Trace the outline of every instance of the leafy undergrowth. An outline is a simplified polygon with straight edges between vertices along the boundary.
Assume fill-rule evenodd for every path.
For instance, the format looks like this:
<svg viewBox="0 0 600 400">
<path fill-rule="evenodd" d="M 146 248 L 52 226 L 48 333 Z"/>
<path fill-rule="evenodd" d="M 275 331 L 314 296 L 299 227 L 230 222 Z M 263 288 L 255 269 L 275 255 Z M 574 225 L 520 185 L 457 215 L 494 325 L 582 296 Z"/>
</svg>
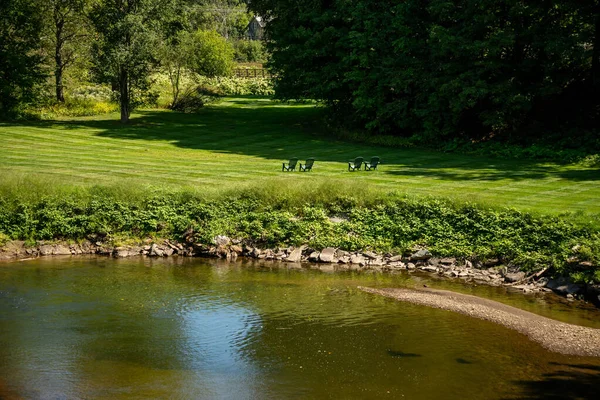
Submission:
<svg viewBox="0 0 600 400">
<path fill-rule="evenodd" d="M 578 282 L 600 282 L 600 231 L 594 226 L 576 223 L 557 217 L 534 215 L 511 209 L 493 209 L 432 198 L 403 196 L 380 192 L 367 196 L 346 195 L 355 191 L 327 190 L 323 187 L 289 189 L 284 191 L 253 188 L 239 189 L 209 194 L 184 190 L 170 191 L 155 189 L 135 193 L 107 187 L 88 187 L 75 190 L 67 195 L 57 192 L 39 196 L 29 196 L 7 191 L 0 200 L 0 236 L 17 240 L 78 240 L 89 238 L 109 241 L 153 237 L 180 239 L 187 230 L 193 229 L 197 242 L 210 243 L 217 234 L 244 239 L 257 245 L 270 247 L 306 244 L 315 248 L 336 247 L 348 250 L 373 250 L 382 252 L 403 253 L 419 247 L 426 247 L 436 255 L 482 260 L 498 258 L 506 265 L 515 265 L 528 272 L 550 267 L 551 273 L 569 275 Z"/>
</svg>

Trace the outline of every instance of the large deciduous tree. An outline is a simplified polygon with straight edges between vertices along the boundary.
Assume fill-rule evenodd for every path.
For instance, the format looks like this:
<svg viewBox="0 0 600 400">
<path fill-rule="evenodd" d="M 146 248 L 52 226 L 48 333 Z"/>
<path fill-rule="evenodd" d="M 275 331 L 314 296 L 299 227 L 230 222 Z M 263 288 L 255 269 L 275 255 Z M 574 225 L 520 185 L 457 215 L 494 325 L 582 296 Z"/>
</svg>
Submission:
<svg viewBox="0 0 600 400">
<path fill-rule="evenodd" d="M 176 17 L 176 0 L 99 0 L 90 13 L 90 18 L 97 33 L 97 40 L 93 43 L 94 69 L 95 74 L 99 80 L 111 83 L 118 92 L 121 114 L 121 122 L 128 122 L 132 109 L 139 103 L 141 93 L 149 89 L 149 76 L 156 59 L 156 54 L 162 36 L 170 33 Z"/>
<path fill-rule="evenodd" d="M 0 114 L 10 114 L 21 104 L 33 99 L 35 87 L 44 80 L 45 75 L 41 66 L 42 57 L 39 51 L 41 45 L 42 17 L 37 3 L 33 0 L 1 0 L 0 5 Z"/>
</svg>

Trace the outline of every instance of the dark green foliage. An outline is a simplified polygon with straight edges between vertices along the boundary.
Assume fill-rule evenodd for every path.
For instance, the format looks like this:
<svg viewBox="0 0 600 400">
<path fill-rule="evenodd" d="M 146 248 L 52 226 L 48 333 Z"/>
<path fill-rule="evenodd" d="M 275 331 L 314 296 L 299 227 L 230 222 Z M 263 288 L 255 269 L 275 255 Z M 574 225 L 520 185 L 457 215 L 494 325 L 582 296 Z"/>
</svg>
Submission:
<svg viewBox="0 0 600 400">
<path fill-rule="evenodd" d="M 156 60 L 161 38 L 172 33 L 177 24 L 178 16 L 175 0 L 101 0 L 95 3 L 90 15 L 90 19 L 97 33 L 97 38 L 93 44 L 94 66 L 93 71 L 97 81 L 111 84 L 118 97 L 121 108 L 121 122 L 128 122 L 132 109 L 148 100 L 144 98 L 150 87 L 149 77 Z"/>
<path fill-rule="evenodd" d="M 188 112 L 196 112 L 202 108 L 206 104 L 214 101 L 222 95 L 218 89 L 208 86 L 200 85 L 198 86 L 189 88 L 179 96 L 175 102 L 171 104 L 170 108 L 175 111 Z"/>
<path fill-rule="evenodd" d="M 549 267 L 556 273 L 574 273 L 579 280 L 597 279 L 600 274 L 594 269 L 579 267 L 568 260 L 573 256 L 582 261 L 589 260 L 596 266 L 600 261 L 600 236 L 595 228 L 575 225 L 555 217 L 539 217 L 513 210 L 482 209 L 472 205 L 456 205 L 442 200 L 397 198 L 390 200 L 371 200 L 365 203 L 359 198 L 335 196 L 324 202 L 291 206 L 285 196 L 267 199 L 258 191 L 250 190 L 227 195 L 216 201 L 178 193 L 159 193 L 135 200 L 121 200 L 100 191 L 72 200 L 61 197 L 50 197 L 32 202 L 6 198 L 0 201 L 0 234 L 15 239 L 43 240 L 64 239 L 132 237 L 143 238 L 151 236 L 179 239 L 188 228 L 194 227 L 197 242 L 208 243 L 217 235 L 242 238 L 261 246 L 282 246 L 308 244 L 316 248 L 331 246 L 349 250 L 369 249 L 401 253 L 419 246 L 426 246 L 436 255 L 475 259 L 499 258 L 503 263 L 521 266 L 525 271 Z M 342 222 L 331 222 L 330 216 L 342 216 Z"/>
<path fill-rule="evenodd" d="M 447 0 L 384 0 L 380 1 L 316 0 L 300 2 L 288 0 L 255 0 L 250 5 L 271 20 L 267 27 L 272 56 L 270 65 L 277 79 L 276 90 L 280 98 L 313 98 L 323 101 L 333 113 L 334 118 L 340 125 L 364 127 L 373 133 L 412 137 L 420 142 L 437 143 L 457 138 L 473 142 L 496 140 L 530 143 L 548 135 L 549 131 L 558 132 L 558 139 L 580 142 L 579 147 L 598 144 L 583 135 L 595 132 L 600 106 L 599 87 L 593 79 L 598 64 L 595 60 L 598 25 L 598 0 L 554 2 Z"/>
<path fill-rule="evenodd" d="M 36 86 L 44 80 L 45 76 L 41 66 L 42 58 L 39 51 L 41 44 L 40 39 L 42 20 L 37 3 L 32 0 L 1 0 L 0 5 L 0 116 L 13 114 L 20 105 L 28 103 L 34 99 Z"/>
</svg>

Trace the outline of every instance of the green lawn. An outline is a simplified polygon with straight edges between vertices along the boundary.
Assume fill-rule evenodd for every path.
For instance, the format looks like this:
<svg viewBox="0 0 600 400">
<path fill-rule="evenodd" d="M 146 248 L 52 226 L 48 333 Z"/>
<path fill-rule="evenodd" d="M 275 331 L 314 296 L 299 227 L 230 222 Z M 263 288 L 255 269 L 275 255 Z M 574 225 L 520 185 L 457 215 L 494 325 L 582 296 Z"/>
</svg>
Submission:
<svg viewBox="0 0 600 400">
<path fill-rule="evenodd" d="M 245 184 L 277 184 L 281 181 L 327 183 L 341 187 L 356 187 L 371 185 L 417 195 L 432 195 L 549 213 L 578 212 L 600 215 L 600 173 L 599 169 L 522 160 L 495 159 L 419 150 L 379 147 L 327 139 L 325 130 L 319 123 L 319 110 L 310 105 L 285 105 L 264 99 L 229 98 L 222 103 L 208 107 L 198 114 L 182 114 L 159 110 L 145 111 L 134 114 L 131 125 L 121 126 L 116 115 L 60 121 L 12 124 L 0 124 L 0 174 L 5 177 L 18 176 L 35 176 L 51 182 L 91 184 L 111 183 L 118 180 L 133 184 L 215 186 Z M 357 156 L 369 157 L 379 155 L 385 163 L 375 172 L 347 172 L 347 161 Z M 317 161 L 312 173 L 281 173 L 281 162 L 292 156 L 301 158 L 315 157 Z"/>
</svg>

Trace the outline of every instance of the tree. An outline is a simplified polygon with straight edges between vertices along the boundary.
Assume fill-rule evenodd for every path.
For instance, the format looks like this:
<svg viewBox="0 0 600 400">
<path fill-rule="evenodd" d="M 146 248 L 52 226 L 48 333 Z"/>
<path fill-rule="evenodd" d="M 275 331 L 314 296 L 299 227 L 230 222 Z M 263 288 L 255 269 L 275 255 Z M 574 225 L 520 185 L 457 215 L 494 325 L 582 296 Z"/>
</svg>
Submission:
<svg viewBox="0 0 600 400">
<path fill-rule="evenodd" d="M 79 52 L 81 52 L 82 44 L 87 42 L 86 38 L 89 29 L 88 22 L 84 10 L 86 0 L 47 0 L 46 7 L 47 7 L 50 21 L 49 25 L 51 33 L 51 38 L 53 50 L 55 83 L 56 100 L 60 102 L 64 102 L 63 76 L 66 68 L 74 63 Z"/>
<path fill-rule="evenodd" d="M 210 77 L 225 76 L 229 75 L 233 67 L 233 62 L 234 50 L 231 44 L 215 31 L 210 31 L 196 30 L 198 31 L 184 35 L 182 39 L 182 46 L 189 56 L 186 67 L 191 71 L 197 74 Z"/>
<path fill-rule="evenodd" d="M 188 11 L 192 29 L 211 30 L 215 30 L 226 39 L 241 37 L 252 16 L 247 11 L 246 2 L 239 0 L 185 0 L 188 5 Z"/>
<path fill-rule="evenodd" d="M 118 92 L 121 114 L 121 122 L 128 122 L 132 109 L 139 103 L 142 94 L 148 90 L 150 85 L 149 76 L 156 61 L 156 53 L 162 37 L 171 34 L 177 24 L 176 0 L 99 0 L 90 13 L 90 18 L 98 35 L 98 40 L 93 44 L 94 54 L 94 72 L 98 80 L 111 83 Z"/>
<path fill-rule="evenodd" d="M 549 130 L 577 132 L 576 126 L 595 126 L 590 119 L 597 115 L 600 97 L 589 95 L 594 82 L 600 82 L 600 11 L 598 0 L 577 0 L 529 2 L 521 0 L 308 0 L 252 0 L 249 7 L 270 21 L 266 28 L 267 42 L 271 55 L 269 66 L 276 77 L 276 95 L 283 99 L 309 97 L 325 103 L 340 123 L 351 123 L 374 134 L 387 134 L 414 137 L 424 142 L 439 143 L 440 139 L 478 141 L 492 137 L 519 140 L 547 134 Z"/>
<path fill-rule="evenodd" d="M 169 77 L 173 94 L 172 104 L 176 104 L 179 96 L 181 76 L 184 71 L 209 77 L 226 76 L 230 74 L 233 67 L 233 48 L 224 38 L 214 31 L 205 31 L 199 30 L 195 32 L 182 31 L 177 35 L 169 40 L 164 41 L 160 49 L 161 62 Z"/>
<path fill-rule="evenodd" d="M 0 5 L 0 114 L 10 114 L 20 105 L 33 99 L 36 86 L 45 79 L 45 74 L 42 68 L 42 57 L 39 52 L 41 42 L 40 37 L 42 25 L 42 20 L 38 5 L 32 0 L 1 0 Z"/>
</svg>

